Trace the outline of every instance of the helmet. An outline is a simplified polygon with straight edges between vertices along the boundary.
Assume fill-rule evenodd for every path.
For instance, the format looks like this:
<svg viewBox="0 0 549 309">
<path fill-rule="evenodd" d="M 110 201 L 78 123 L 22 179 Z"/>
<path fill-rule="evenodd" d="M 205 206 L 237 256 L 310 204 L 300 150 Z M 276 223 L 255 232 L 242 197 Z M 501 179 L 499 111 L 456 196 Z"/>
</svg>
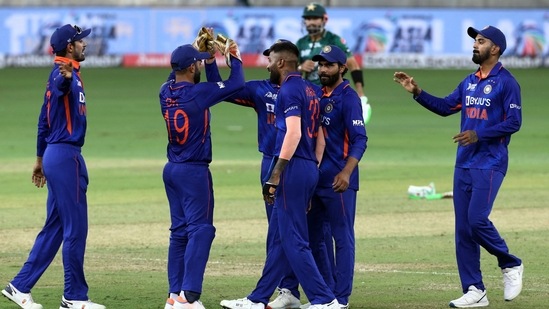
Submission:
<svg viewBox="0 0 549 309">
<path fill-rule="evenodd" d="M 322 5 L 313 2 L 309 4 L 305 7 L 303 11 L 302 18 L 309 17 L 325 17 L 327 14 L 325 9 Z"/>
</svg>

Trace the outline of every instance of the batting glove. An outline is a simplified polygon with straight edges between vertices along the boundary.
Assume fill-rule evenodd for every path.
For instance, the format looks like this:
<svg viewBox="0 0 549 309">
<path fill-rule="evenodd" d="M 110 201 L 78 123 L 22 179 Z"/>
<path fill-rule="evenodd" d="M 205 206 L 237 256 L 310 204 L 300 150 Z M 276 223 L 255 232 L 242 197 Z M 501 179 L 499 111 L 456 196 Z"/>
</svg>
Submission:
<svg viewBox="0 0 549 309">
<path fill-rule="evenodd" d="M 367 124 L 369 121 L 371 117 L 371 113 L 372 113 L 371 107 L 368 103 L 368 99 L 366 96 L 362 96 L 360 97 L 361 101 L 361 105 L 362 107 L 364 124 Z"/>
</svg>

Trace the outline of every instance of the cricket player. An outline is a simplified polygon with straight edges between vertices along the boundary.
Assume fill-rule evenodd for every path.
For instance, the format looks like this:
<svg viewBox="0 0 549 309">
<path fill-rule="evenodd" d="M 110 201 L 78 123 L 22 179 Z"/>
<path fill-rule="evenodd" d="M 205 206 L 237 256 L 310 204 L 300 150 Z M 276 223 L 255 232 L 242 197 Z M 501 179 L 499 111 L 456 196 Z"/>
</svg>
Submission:
<svg viewBox="0 0 549 309">
<path fill-rule="evenodd" d="M 509 302 L 520 294 L 522 287 L 523 265 L 521 259 L 509 253 L 509 248 L 489 218 L 498 191 L 502 183 L 508 167 L 508 146 L 512 134 L 519 130 L 522 122 L 520 86 L 510 72 L 504 68 L 499 59 L 506 49 L 506 38 L 499 28 L 488 26 L 479 30 L 471 27 L 467 28 L 467 34 L 474 39 L 472 61 L 480 66 L 478 70 L 464 79 L 453 92 L 443 98 L 436 97 L 421 89 L 413 78 L 404 72 L 395 72 L 394 81 L 401 84 L 419 104 L 436 114 L 446 116 L 461 112 L 461 131 L 452 138 L 458 144 L 454 175 L 453 196 L 455 216 L 455 239 L 457 264 L 464 296 L 450 302 L 448 306 L 456 308 L 484 307 L 489 305 L 480 267 L 480 246 L 496 257 L 503 275 L 504 289 L 504 299 Z"/>
<path fill-rule="evenodd" d="M 302 15 L 303 20 L 303 24 L 307 32 L 307 34 L 299 39 L 296 44 L 300 52 L 298 69 L 304 76 L 304 78 L 318 85 L 321 85 L 318 69 L 318 64 L 312 60 L 312 57 L 319 54 L 324 46 L 331 45 L 336 45 L 346 53 L 347 60 L 346 65 L 349 70 L 356 90 L 360 97 L 363 111 L 363 117 L 367 123 L 371 115 L 371 108 L 368 103 L 368 99 L 364 93 L 364 82 L 363 73 L 360 65 L 346 44 L 345 40 L 336 34 L 326 29 L 326 25 L 328 21 L 328 15 L 326 9 L 319 3 L 313 2 L 304 7 Z"/>
<path fill-rule="evenodd" d="M 204 273 L 210 250 L 215 234 L 213 223 L 214 200 L 211 175 L 209 165 L 212 159 L 210 124 L 210 107 L 224 100 L 244 88 L 244 78 L 241 59 L 237 44 L 231 40 L 227 43 L 226 57 L 232 69 L 228 80 L 215 82 L 200 82 L 202 60 L 210 60 L 205 70 L 218 70 L 212 54 L 207 52 L 200 52 L 190 44 L 177 47 L 171 55 L 171 66 L 174 71 L 175 79 L 162 84 L 159 95 L 161 111 L 165 121 L 168 135 L 167 157 L 168 161 L 164 167 L 163 178 L 170 209 L 171 220 L 168 259 L 168 276 L 170 296 L 166 303 L 166 308 L 172 305 L 174 309 L 204 309 L 200 300 Z"/>
<path fill-rule="evenodd" d="M 323 239 L 322 230 L 317 228 L 327 220 L 330 224 L 331 236 L 335 242 L 335 279 L 328 284 L 333 291 L 342 309 L 348 308 L 353 283 L 355 259 L 355 245 L 354 226 L 357 192 L 359 188 L 358 164 L 367 148 L 367 137 L 360 105 L 360 100 L 356 92 L 343 77 L 347 70 L 345 52 L 335 45 L 328 45 L 323 48 L 319 55 L 313 56 L 312 60 L 318 62 L 320 82 L 323 86 L 320 101 L 321 121 L 326 144 L 321 163 L 319 180 L 312 199 L 311 208 L 308 213 L 310 246 L 313 250 L 324 251 L 318 246 L 323 246 Z M 283 286 L 279 298 L 269 304 L 273 309 L 294 308 L 299 296 L 298 286 Z M 321 268 L 330 267 L 317 258 L 317 264 Z"/>
<path fill-rule="evenodd" d="M 319 111 L 318 98 L 314 88 L 306 81 L 302 79 L 297 69 L 298 50 L 296 46 L 288 41 L 278 41 L 263 53 L 269 57 L 268 69 L 272 80 L 281 84 L 275 108 L 277 133 L 275 152 L 277 159 L 269 178 L 263 188 L 264 197 L 269 201 L 274 201 L 274 207 L 267 234 L 274 234 L 275 240 L 267 255 L 262 275 L 253 292 L 243 299 L 221 301 L 220 305 L 225 308 L 234 309 L 264 309 L 280 279 L 289 268 L 294 272 L 304 291 L 315 308 L 322 309 L 340 308 L 334 295 L 324 281 L 317 267 L 308 244 L 307 217 L 307 209 L 318 179 L 318 170 L 317 166 L 324 144 L 322 132 L 319 128 Z"/>
<path fill-rule="evenodd" d="M 87 124 L 87 109 L 84 88 L 80 73 L 80 62 L 85 60 L 86 43 L 83 39 L 91 33 L 91 29 L 84 30 L 75 25 L 67 24 L 56 29 L 50 39 L 52 50 L 55 55 L 54 64 L 47 83 L 42 107 L 38 122 L 37 151 L 37 160 L 33 170 L 32 181 L 39 189 L 47 183 L 48 193 L 46 222 L 37 237 L 27 260 L 15 278 L 2 290 L 2 294 L 22 308 L 27 309 L 43 309 L 42 305 L 34 302 L 30 292 L 55 257 L 61 245 L 64 271 L 64 290 L 59 309 L 105 309 L 105 306 L 90 301 L 88 297 L 88 287 L 84 272 L 84 259 L 88 228 L 87 199 L 88 174 L 85 162 L 81 154 L 81 149 L 84 144 Z"/>
</svg>

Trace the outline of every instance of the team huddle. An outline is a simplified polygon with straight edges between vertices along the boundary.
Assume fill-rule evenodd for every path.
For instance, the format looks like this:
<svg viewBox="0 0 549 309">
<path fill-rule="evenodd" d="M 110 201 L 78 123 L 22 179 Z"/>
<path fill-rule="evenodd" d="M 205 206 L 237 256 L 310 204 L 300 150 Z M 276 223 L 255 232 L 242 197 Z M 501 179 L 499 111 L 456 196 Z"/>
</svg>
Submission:
<svg viewBox="0 0 549 309">
<path fill-rule="evenodd" d="M 253 108 L 257 115 L 258 149 L 262 154 L 260 183 L 268 224 L 265 265 L 255 288 L 244 298 L 220 301 L 224 309 L 348 309 L 352 292 L 355 262 L 355 216 L 359 183 L 359 164 L 367 148 L 366 126 L 372 112 L 363 90 L 364 82 L 360 66 L 341 38 L 325 29 L 328 14 L 322 5 L 311 3 L 304 8 L 302 15 L 307 34 L 295 43 L 280 38 L 262 53 L 268 60 L 268 77 L 262 80 L 245 80 L 242 60 L 237 42 L 220 34 L 215 35 L 213 28 L 201 28 L 194 42 L 177 47 L 171 54 L 171 72 L 159 90 L 160 109 L 167 129 L 167 160 L 162 175 L 170 211 L 170 231 L 167 268 L 168 292 L 165 309 L 204 309 L 201 299 L 205 271 L 216 230 L 213 223 L 214 203 L 212 175 L 209 168 L 212 158 L 210 123 L 210 107 L 222 102 Z M 508 166 L 507 149 L 511 135 L 519 130 L 522 122 L 520 88 L 514 77 L 498 62 L 506 47 L 505 37 L 499 29 L 490 26 L 480 30 L 469 28 L 467 32 L 473 40 L 473 61 L 480 67 L 445 98 L 436 97 L 421 89 L 413 78 L 404 72 L 395 72 L 394 79 L 420 104 L 430 111 L 443 116 L 462 112 L 461 131 L 452 138 L 458 146 L 454 176 L 454 205 L 456 220 L 456 256 L 463 296 L 450 302 L 448 306 L 457 308 L 484 307 L 489 304 L 480 269 L 480 246 L 496 257 L 503 274 L 505 300 L 511 301 L 521 293 L 523 268 L 521 259 L 509 253 L 508 247 L 488 217 Z M 48 186 L 47 219 L 22 269 L 2 291 L 6 297 L 23 309 L 43 309 L 33 299 L 30 292 L 63 244 L 63 263 L 65 274 L 65 287 L 60 309 L 103 309 L 107 307 L 90 301 L 83 266 L 87 232 L 87 169 L 80 153 L 86 130 L 86 109 L 79 63 L 85 59 L 85 38 L 92 31 L 66 25 L 57 29 L 51 37 L 51 45 L 56 56 L 39 120 L 36 162 L 31 181 L 38 187 Z M 218 53 L 223 56 L 230 71 L 229 78 L 222 80 L 215 60 Z M 354 86 L 343 77 L 349 70 Z M 306 302 L 302 303 L 299 286 L 305 294 Z M 206 81 L 200 81 L 203 68 L 206 74 Z"/>
</svg>

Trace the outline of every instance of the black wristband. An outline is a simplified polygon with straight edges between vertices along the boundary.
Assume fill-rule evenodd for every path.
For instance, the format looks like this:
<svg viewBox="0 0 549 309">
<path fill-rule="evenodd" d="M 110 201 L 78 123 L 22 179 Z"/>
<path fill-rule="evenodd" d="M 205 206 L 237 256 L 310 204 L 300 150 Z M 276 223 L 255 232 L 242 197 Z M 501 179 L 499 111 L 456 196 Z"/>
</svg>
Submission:
<svg viewBox="0 0 549 309">
<path fill-rule="evenodd" d="M 364 83 L 363 74 L 362 70 L 354 70 L 350 72 L 352 79 L 355 84 L 357 83 L 361 83 L 364 87 Z"/>
</svg>

